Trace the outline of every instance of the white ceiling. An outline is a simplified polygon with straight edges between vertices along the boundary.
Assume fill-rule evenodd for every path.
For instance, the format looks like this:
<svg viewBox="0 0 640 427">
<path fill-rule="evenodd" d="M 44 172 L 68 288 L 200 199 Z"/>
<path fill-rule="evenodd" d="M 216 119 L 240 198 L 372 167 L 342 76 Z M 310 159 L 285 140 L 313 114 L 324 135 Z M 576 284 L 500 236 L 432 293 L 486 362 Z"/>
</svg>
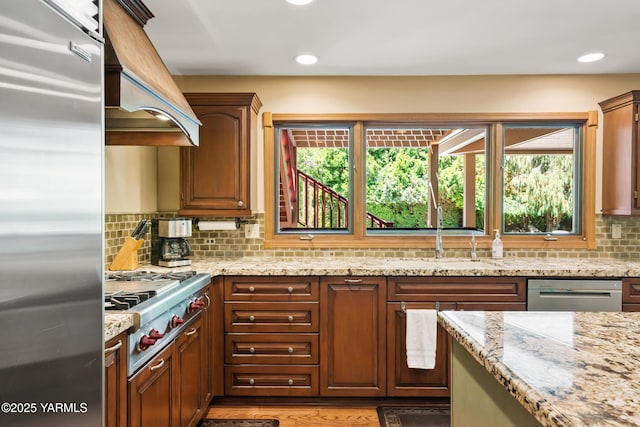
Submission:
<svg viewBox="0 0 640 427">
<path fill-rule="evenodd" d="M 431 75 L 640 73 L 640 0 L 315 0 L 307 6 L 293 6 L 281 0 L 143 0 L 155 16 L 144 28 L 173 75 Z M 594 51 L 604 52 L 607 56 L 600 62 L 584 64 L 576 62 L 577 56 Z M 293 61 L 299 53 L 314 53 L 320 60 L 315 66 L 301 66 Z"/>
</svg>

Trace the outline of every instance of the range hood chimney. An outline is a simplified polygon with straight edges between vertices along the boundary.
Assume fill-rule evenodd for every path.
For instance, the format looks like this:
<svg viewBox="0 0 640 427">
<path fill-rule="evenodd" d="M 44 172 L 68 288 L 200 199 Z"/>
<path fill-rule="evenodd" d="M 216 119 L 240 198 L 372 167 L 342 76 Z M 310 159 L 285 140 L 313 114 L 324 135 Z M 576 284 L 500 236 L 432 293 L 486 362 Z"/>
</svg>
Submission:
<svg viewBox="0 0 640 427">
<path fill-rule="evenodd" d="M 143 29 L 143 25 L 153 16 L 140 0 L 103 0 L 103 11 L 105 46 L 105 141 L 107 145 L 198 146 L 199 130 L 200 123 Z"/>
</svg>

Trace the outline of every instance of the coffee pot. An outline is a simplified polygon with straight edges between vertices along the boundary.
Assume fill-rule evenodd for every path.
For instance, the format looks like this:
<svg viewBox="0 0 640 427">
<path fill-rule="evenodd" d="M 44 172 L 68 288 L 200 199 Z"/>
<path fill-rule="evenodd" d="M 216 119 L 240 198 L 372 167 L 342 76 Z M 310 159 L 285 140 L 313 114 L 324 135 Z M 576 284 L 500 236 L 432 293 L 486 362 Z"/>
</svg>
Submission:
<svg viewBox="0 0 640 427">
<path fill-rule="evenodd" d="M 190 237 L 192 228 L 191 219 L 187 218 L 169 218 L 167 219 L 153 219 L 151 226 L 151 234 L 152 238 L 151 247 L 151 264 L 166 267 L 174 267 L 190 265 L 192 253 L 188 240 L 184 237 Z"/>
</svg>

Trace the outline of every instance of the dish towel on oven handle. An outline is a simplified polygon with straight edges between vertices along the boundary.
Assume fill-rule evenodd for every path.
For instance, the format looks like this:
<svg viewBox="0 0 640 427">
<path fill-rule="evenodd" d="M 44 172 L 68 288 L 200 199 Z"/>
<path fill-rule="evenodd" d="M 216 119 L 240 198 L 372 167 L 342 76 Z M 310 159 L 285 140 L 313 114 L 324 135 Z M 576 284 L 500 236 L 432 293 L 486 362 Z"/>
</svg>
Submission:
<svg viewBox="0 0 640 427">
<path fill-rule="evenodd" d="M 420 369 L 433 369 L 435 365 L 437 338 L 437 311 L 425 309 L 406 309 L 406 346 L 407 364 L 409 368 Z"/>
</svg>

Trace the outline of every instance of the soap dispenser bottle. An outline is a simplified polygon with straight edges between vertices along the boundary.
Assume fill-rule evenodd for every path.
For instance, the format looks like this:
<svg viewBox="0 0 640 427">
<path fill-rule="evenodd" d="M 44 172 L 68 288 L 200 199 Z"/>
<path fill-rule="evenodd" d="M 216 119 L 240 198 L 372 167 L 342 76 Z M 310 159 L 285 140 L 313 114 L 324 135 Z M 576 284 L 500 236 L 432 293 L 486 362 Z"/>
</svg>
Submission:
<svg viewBox="0 0 640 427">
<path fill-rule="evenodd" d="M 492 244 L 492 258 L 497 259 L 502 259 L 503 257 L 503 243 L 501 239 L 500 240 L 500 235 L 499 230 L 495 230 L 495 237 Z"/>
</svg>

